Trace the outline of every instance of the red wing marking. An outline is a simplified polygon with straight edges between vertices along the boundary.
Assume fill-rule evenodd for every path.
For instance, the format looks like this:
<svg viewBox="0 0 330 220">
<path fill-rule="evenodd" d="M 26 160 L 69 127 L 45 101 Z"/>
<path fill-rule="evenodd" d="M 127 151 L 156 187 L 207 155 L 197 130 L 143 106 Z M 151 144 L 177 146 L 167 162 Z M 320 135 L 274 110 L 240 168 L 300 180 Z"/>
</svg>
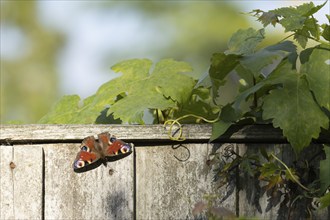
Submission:
<svg viewBox="0 0 330 220">
<path fill-rule="evenodd" d="M 109 146 L 107 149 L 107 154 L 110 155 L 114 155 L 118 154 L 120 150 L 124 143 L 124 142 L 121 141 L 117 139 L 117 140 L 110 145 Z"/>
<path fill-rule="evenodd" d="M 87 152 L 85 151 L 81 151 L 78 157 L 80 157 L 78 158 L 84 161 L 94 161 L 97 157 L 98 156 L 94 153 Z"/>
</svg>

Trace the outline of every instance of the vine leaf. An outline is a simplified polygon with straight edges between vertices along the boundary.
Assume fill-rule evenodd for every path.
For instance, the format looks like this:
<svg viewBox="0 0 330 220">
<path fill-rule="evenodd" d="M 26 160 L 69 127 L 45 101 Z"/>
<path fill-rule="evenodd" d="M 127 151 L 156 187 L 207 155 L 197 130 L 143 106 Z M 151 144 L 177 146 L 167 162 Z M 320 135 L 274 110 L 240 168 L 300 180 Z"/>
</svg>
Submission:
<svg viewBox="0 0 330 220">
<path fill-rule="evenodd" d="M 240 62 L 242 66 L 248 69 L 253 73 L 254 77 L 258 77 L 263 71 L 263 69 L 269 67 L 271 64 L 276 67 L 276 62 L 274 61 L 278 61 L 277 63 L 290 54 L 295 53 L 296 51 L 296 47 L 292 42 L 288 41 L 284 41 L 284 42 L 267 47 L 253 54 L 249 55 L 243 57 Z M 265 72 L 264 75 L 268 75 Z"/>
<path fill-rule="evenodd" d="M 78 95 L 68 95 L 62 97 L 54 106 L 51 111 L 39 120 L 38 123 L 46 123 L 63 124 L 67 123 L 78 124 L 78 123 L 82 124 L 91 123 L 95 121 L 94 115 L 99 115 L 99 111 L 89 107 L 91 102 L 94 98 L 94 96 L 89 97 L 82 101 Z"/>
<path fill-rule="evenodd" d="M 264 99 L 263 108 L 263 120 L 272 119 L 274 127 L 280 127 L 283 131 L 283 133 L 291 144 L 296 152 L 299 153 L 304 147 L 308 146 L 312 138 L 318 138 L 320 131 L 320 127 L 327 129 L 329 125 L 328 117 L 322 111 L 314 100 L 308 86 L 307 80 L 294 70 L 289 70 L 288 65 L 282 65 L 277 72 L 283 72 L 283 89 L 272 90 Z M 281 77 L 275 78 L 274 81 L 280 81 Z"/>
<path fill-rule="evenodd" d="M 152 63 L 149 59 L 133 59 L 118 63 L 111 68 L 116 72 L 122 72 L 121 76 L 107 82 L 101 86 L 95 94 L 83 100 L 77 95 L 65 96 L 56 104 L 52 110 L 39 121 L 39 123 L 70 123 L 72 124 L 79 123 L 83 124 L 88 123 L 95 123 L 100 116 L 106 117 L 111 114 L 115 117 L 109 121 L 117 123 L 114 118 L 120 118 L 122 122 L 127 122 L 131 123 L 135 122 L 143 124 L 143 111 L 149 108 L 160 109 L 172 108 L 176 107 L 178 102 L 186 102 L 195 84 L 195 80 L 187 75 L 178 73 L 193 71 L 187 63 L 166 59 L 157 63 L 152 74 L 149 73 Z M 111 107 L 105 115 L 105 110 Z"/>
<path fill-rule="evenodd" d="M 191 95 L 190 99 L 185 103 L 180 104 L 180 111 L 176 111 L 174 115 L 174 118 L 178 118 L 182 116 L 191 114 L 200 116 L 201 117 L 211 120 L 217 118 L 219 114 L 220 108 L 220 107 L 213 103 L 213 100 L 209 88 L 207 88 L 200 86 L 201 87 L 194 88 Z M 194 120 L 192 120 L 187 118 L 187 119 L 181 122 L 186 123 L 196 122 L 195 123 L 201 122 L 199 118 L 194 118 Z"/>
<path fill-rule="evenodd" d="M 330 146 L 324 145 L 324 150 L 326 155 L 326 159 L 320 161 L 320 193 L 322 193 L 322 194 L 326 191 L 329 186 L 330 188 L 330 174 L 329 176 L 330 170 Z"/>
<path fill-rule="evenodd" d="M 310 89 L 312 90 L 318 103 L 323 107 L 324 107 L 330 111 L 330 70 L 329 72 L 330 66 L 330 46 L 322 45 L 319 47 L 314 49 L 307 54 L 301 62 L 303 63 L 301 68 L 301 72 L 307 75 L 307 79 L 309 84 Z M 303 62 L 307 60 L 309 62 Z"/>
<path fill-rule="evenodd" d="M 237 32 L 233 34 L 228 43 L 228 49 L 229 50 L 225 51 L 225 54 L 245 55 L 252 54 L 255 50 L 256 46 L 264 39 L 265 30 L 264 29 L 256 30 L 252 28 L 249 28 L 244 30 L 242 29 L 238 30 Z"/>
<path fill-rule="evenodd" d="M 165 59 L 157 63 L 151 75 L 148 70 L 141 72 L 133 72 L 130 61 L 120 63 L 120 64 L 113 67 L 114 72 L 122 72 L 124 77 L 131 79 L 130 83 L 121 80 L 120 85 L 111 85 L 114 86 L 126 85 L 124 90 L 126 96 L 114 103 L 109 109 L 109 113 L 113 113 L 114 118 L 120 118 L 123 122 L 136 123 L 144 124 L 143 119 L 144 110 L 148 109 L 157 109 L 164 110 L 168 108 L 173 108 L 177 106 L 177 103 L 182 103 L 187 102 L 191 94 L 191 92 L 196 82 L 193 78 L 187 75 L 177 73 L 189 72 L 193 70 L 187 63 L 175 61 L 171 59 Z M 135 60 L 135 62 L 139 62 L 139 60 Z M 141 73 L 141 77 L 137 75 Z"/>
<path fill-rule="evenodd" d="M 263 10 L 256 10 L 252 11 L 257 15 L 262 12 L 262 14 L 258 19 L 265 27 L 271 23 L 274 27 L 276 23 L 280 23 L 285 29 L 285 32 L 290 32 L 290 31 L 294 32 L 294 39 L 304 48 L 306 47 L 308 39 L 312 36 L 318 41 L 320 37 L 320 27 L 317 23 L 316 19 L 311 16 L 321 9 L 327 2 L 326 0 L 322 5 L 315 6 L 313 2 L 303 4 L 296 7 L 284 7 L 273 10 L 266 12 L 261 11 Z"/>
<path fill-rule="evenodd" d="M 209 71 L 209 75 L 211 80 L 212 86 L 212 93 L 214 98 L 216 98 L 217 97 L 219 88 L 225 84 L 225 78 L 231 71 L 235 69 L 235 68 L 239 62 L 239 57 L 241 56 L 235 55 L 231 55 L 233 54 L 226 55 L 223 53 L 214 53 L 211 59 L 211 65 Z"/>
<path fill-rule="evenodd" d="M 284 17 L 278 22 L 284 27 L 286 32 L 298 30 L 303 28 L 305 21 L 306 20 L 308 16 L 310 16 L 315 13 L 321 8 L 325 5 L 324 4 L 316 7 L 315 6 L 313 2 L 307 3 L 298 6 L 296 7 L 284 7 L 273 10 L 270 10 L 279 16 Z"/>
<path fill-rule="evenodd" d="M 263 12 L 261 16 L 258 18 L 258 22 L 259 20 L 263 25 L 265 27 L 269 25 L 270 24 L 272 24 L 275 28 L 275 26 L 278 21 L 278 14 L 277 16 L 274 12 L 270 11 L 268 12 Z"/>
<path fill-rule="evenodd" d="M 330 207 L 330 192 L 326 193 L 325 195 L 320 198 L 320 202 L 321 204 L 320 209 L 323 209 L 328 207 L 329 205 Z"/>
<path fill-rule="evenodd" d="M 324 24 L 322 26 L 323 30 L 322 37 L 328 41 L 330 41 L 330 25 Z"/>
<path fill-rule="evenodd" d="M 222 120 L 220 120 L 212 124 L 212 134 L 210 138 L 210 141 L 213 141 L 218 138 L 225 133 L 228 129 L 233 123 L 234 122 L 228 122 L 228 121 L 226 122 Z"/>
</svg>

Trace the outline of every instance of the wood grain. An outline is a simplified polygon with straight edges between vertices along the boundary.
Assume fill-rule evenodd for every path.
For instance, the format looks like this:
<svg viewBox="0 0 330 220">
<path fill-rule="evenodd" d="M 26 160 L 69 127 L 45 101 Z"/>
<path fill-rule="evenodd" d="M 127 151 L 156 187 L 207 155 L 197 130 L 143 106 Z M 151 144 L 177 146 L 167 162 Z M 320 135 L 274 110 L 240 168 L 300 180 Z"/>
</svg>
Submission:
<svg viewBox="0 0 330 220">
<path fill-rule="evenodd" d="M 106 167 L 102 165 L 96 169 L 83 173 L 74 173 L 72 166 L 73 161 L 79 149 L 78 144 L 44 144 L 45 158 L 45 219 L 132 219 L 133 215 L 133 159 L 132 155 L 118 161 L 108 163 Z M 111 168 L 112 174 L 108 172 Z"/>
<path fill-rule="evenodd" d="M 220 206 L 229 210 L 235 213 L 235 207 L 236 199 L 234 193 L 222 203 L 218 203 L 224 196 L 226 189 L 218 189 L 215 182 L 213 181 L 214 173 L 209 168 L 206 162 L 208 160 L 212 145 L 210 144 L 187 144 L 175 149 L 168 147 L 161 146 L 153 147 L 137 148 L 136 153 L 137 202 L 137 219 L 192 219 L 198 216 L 193 216 L 192 211 L 194 207 L 198 202 L 202 202 L 206 203 L 210 201 L 215 206 Z M 213 201 L 205 199 L 206 197 L 213 198 Z"/>
<path fill-rule="evenodd" d="M 42 169 L 43 164 L 42 157 L 42 148 L 40 145 L 28 146 L 24 145 L 16 146 L 4 146 L 0 146 L 1 170 L 0 201 L 0 219 L 42 219 L 42 186 L 43 182 Z"/>
</svg>

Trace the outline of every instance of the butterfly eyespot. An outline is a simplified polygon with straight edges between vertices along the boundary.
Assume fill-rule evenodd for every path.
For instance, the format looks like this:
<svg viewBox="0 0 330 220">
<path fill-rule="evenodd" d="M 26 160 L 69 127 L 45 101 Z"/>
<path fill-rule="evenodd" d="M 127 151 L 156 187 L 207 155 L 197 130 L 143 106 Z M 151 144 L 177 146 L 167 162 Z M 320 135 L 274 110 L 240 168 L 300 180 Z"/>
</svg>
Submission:
<svg viewBox="0 0 330 220">
<path fill-rule="evenodd" d="M 83 151 L 90 152 L 90 151 L 89 147 L 88 147 L 84 145 L 84 146 L 81 147 L 82 152 Z"/>
<path fill-rule="evenodd" d="M 125 145 L 120 148 L 122 149 L 120 149 L 123 154 L 124 154 L 130 151 L 130 147 L 127 145 Z"/>
<path fill-rule="evenodd" d="M 85 162 L 81 160 L 77 160 L 75 163 L 75 168 L 80 168 L 85 166 Z"/>
</svg>

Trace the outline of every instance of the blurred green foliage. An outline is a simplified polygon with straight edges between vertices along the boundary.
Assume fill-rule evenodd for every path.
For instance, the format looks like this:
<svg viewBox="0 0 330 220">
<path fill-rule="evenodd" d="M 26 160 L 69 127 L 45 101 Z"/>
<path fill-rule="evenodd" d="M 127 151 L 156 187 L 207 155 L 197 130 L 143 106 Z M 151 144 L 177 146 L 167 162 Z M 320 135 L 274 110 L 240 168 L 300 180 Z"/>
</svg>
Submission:
<svg viewBox="0 0 330 220">
<path fill-rule="evenodd" d="M 57 96 L 57 75 L 55 63 L 55 59 L 57 52 L 63 41 L 59 34 L 41 25 L 36 14 L 37 13 L 36 2 L 32 1 L 5 1 L 1 3 L 1 25 L 5 25 L 14 28 L 18 28 L 22 31 L 27 42 L 26 49 L 19 52 L 20 56 L 15 59 L 5 59 L 1 56 L 1 113 L 0 118 L 2 123 L 10 121 L 16 123 L 19 121 L 30 123 L 36 122 L 41 116 L 47 112 Z M 1 42 L 5 44 L 8 42 Z"/>
<path fill-rule="evenodd" d="M 49 111 L 51 106 L 59 96 L 57 60 L 58 52 L 63 46 L 65 42 L 65 34 L 46 26 L 42 24 L 38 15 L 38 1 L 1 1 L 1 24 L 18 28 L 22 31 L 26 40 L 27 50 L 22 50 L 23 54 L 15 59 L 6 59 L 1 56 L 1 109 L 0 122 L 4 123 L 22 121 L 22 123 L 34 123 Z M 244 28 L 248 26 L 247 17 L 236 10 L 234 6 L 227 2 L 205 1 L 207 2 L 193 1 L 140 1 L 136 2 L 126 1 L 93 2 L 87 1 L 79 8 L 86 11 L 96 9 L 103 13 L 108 9 L 116 7 L 124 8 L 129 13 L 133 10 L 143 15 L 146 22 L 155 22 L 160 25 L 153 31 L 158 32 L 164 31 L 162 25 L 169 25 L 174 32 L 168 35 L 173 38 L 169 39 L 169 47 L 164 51 L 150 50 L 150 57 L 160 59 L 169 57 L 178 60 L 188 61 L 194 67 L 194 75 L 198 77 L 207 71 L 212 53 L 224 50 L 228 37 L 239 28 Z M 109 67 L 115 63 L 116 53 L 111 51 L 105 59 L 108 63 Z M 129 58 L 129 52 L 133 48 L 123 48 Z M 151 49 L 155 45 L 149 45 Z"/>
</svg>

